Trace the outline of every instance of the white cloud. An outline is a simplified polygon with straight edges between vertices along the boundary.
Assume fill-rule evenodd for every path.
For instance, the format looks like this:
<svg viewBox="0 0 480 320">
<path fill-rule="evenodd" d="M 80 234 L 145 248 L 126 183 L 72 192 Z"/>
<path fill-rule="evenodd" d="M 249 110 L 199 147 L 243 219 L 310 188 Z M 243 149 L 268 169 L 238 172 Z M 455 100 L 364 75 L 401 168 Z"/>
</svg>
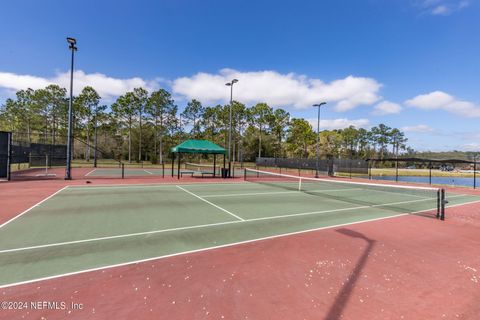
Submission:
<svg viewBox="0 0 480 320">
<path fill-rule="evenodd" d="M 325 130 L 342 129 L 346 128 L 350 126 L 354 126 L 357 128 L 362 128 L 369 127 L 370 123 L 368 119 L 360 118 L 362 119 L 354 119 L 341 118 L 337 119 L 320 119 L 320 130 Z M 317 125 L 317 118 L 313 119 L 308 119 L 308 121 L 316 131 Z"/>
<path fill-rule="evenodd" d="M 107 100 L 120 95 L 137 87 L 143 87 L 150 91 L 159 87 L 160 79 L 151 80 L 147 80 L 137 77 L 122 79 L 110 77 L 100 73 L 95 73 L 87 74 L 80 70 L 74 71 L 74 94 L 78 94 L 85 86 L 91 86 L 95 88 L 102 98 Z M 56 84 L 69 89 L 70 79 L 70 72 L 63 72 L 57 73 L 53 78 L 46 78 L 29 75 L 20 75 L 12 73 L 0 72 L 0 88 L 8 90 L 20 90 L 29 88 L 36 89 L 43 88 L 51 84 Z"/>
<path fill-rule="evenodd" d="M 399 104 L 387 101 L 382 101 L 374 107 L 373 115 L 380 115 L 397 114 L 401 112 L 402 108 Z"/>
<path fill-rule="evenodd" d="M 460 150 L 469 151 L 480 152 L 480 143 L 469 143 L 461 146 Z"/>
<path fill-rule="evenodd" d="M 326 101 L 333 104 L 336 111 L 348 111 L 360 105 L 371 105 L 380 99 L 378 92 L 381 86 L 375 79 L 360 77 L 349 76 L 343 79 L 335 80 L 329 83 L 325 83 L 318 79 L 309 78 L 305 76 L 292 73 L 282 74 L 275 71 L 261 71 L 243 72 L 231 69 L 221 69 L 218 74 L 204 73 L 198 73 L 190 77 L 184 77 L 174 80 L 172 87 L 174 93 L 187 99 L 197 99 L 203 103 L 208 104 L 220 101 L 225 102 L 230 99 L 229 91 L 224 84 L 235 78 L 240 80 L 234 87 L 234 99 L 250 104 L 261 102 L 266 102 L 273 106 L 292 106 L 299 109 L 311 107 L 312 104 Z"/>
<path fill-rule="evenodd" d="M 420 8 L 421 10 L 433 15 L 442 16 L 446 16 L 466 8 L 470 5 L 470 0 L 421 0 L 416 2 L 416 6 Z"/>
<path fill-rule="evenodd" d="M 453 113 L 465 117 L 480 117 L 480 106 L 468 101 L 459 100 L 452 96 L 444 92 L 440 91 L 436 91 L 427 94 L 419 95 L 405 102 L 407 106 L 428 110 L 444 110 L 448 112 Z"/>
<path fill-rule="evenodd" d="M 435 131 L 435 130 L 427 125 L 421 124 L 420 125 L 410 126 L 406 126 L 401 128 L 401 130 L 405 132 L 422 133 L 431 133 Z"/>
<path fill-rule="evenodd" d="M 431 11 L 431 13 L 434 15 L 447 15 L 451 13 L 451 9 L 444 5 L 440 5 L 436 7 L 434 7 Z"/>
</svg>

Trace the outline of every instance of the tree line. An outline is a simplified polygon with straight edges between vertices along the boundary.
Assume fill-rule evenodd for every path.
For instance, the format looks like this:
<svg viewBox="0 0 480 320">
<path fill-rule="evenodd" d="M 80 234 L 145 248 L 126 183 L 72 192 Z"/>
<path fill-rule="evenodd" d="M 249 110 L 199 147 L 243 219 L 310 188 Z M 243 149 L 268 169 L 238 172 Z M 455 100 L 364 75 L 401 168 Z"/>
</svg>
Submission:
<svg viewBox="0 0 480 320">
<path fill-rule="evenodd" d="M 74 157 L 90 160 L 94 149 L 98 150 L 100 158 L 112 158 L 127 162 L 149 161 L 153 163 L 163 163 L 169 155 L 170 148 L 187 139 L 207 139 L 227 148 L 228 142 L 230 104 L 206 106 L 194 99 L 188 102 L 182 113 L 169 92 L 164 89 L 149 92 L 143 88 L 137 88 L 120 96 L 109 106 L 102 104 L 102 99 L 94 88 L 87 86 L 73 99 L 73 133 L 75 137 Z M 273 108 L 265 103 L 258 103 L 249 107 L 237 101 L 232 102 L 232 147 L 233 159 L 251 161 L 258 157 L 281 157 L 304 158 L 315 157 L 317 136 L 310 123 L 302 118 L 292 118 L 288 112 L 281 108 Z M 68 98 L 66 89 L 56 85 L 50 85 L 45 88 L 36 90 L 30 89 L 17 91 L 15 97 L 7 99 L 0 107 L 0 130 L 16 132 L 26 142 L 38 142 L 52 144 L 62 144 L 66 142 L 67 128 Z M 350 127 L 344 129 L 324 130 L 320 131 L 320 150 L 322 158 L 329 156 L 341 158 L 368 158 L 394 156 L 406 149 L 410 154 L 414 151 L 406 145 L 407 139 L 401 130 L 381 124 L 369 129 Z"/>
</svg>

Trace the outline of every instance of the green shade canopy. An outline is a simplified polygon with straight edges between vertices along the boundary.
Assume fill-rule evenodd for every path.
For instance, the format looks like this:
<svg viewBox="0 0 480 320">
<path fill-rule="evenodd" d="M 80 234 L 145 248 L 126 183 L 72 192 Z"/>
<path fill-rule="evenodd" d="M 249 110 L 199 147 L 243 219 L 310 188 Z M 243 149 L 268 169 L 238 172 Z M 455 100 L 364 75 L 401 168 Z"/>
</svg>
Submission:
<svg viewBox="0 0 480 320">
<path fill-rule="evenodd" d="M 171 151 L 173 153 L 186 153 L 207 154 L 227 154 L 225 149 L 210 141 L 206 140 L 188 140 L 172 148 Z"/>
</svg>

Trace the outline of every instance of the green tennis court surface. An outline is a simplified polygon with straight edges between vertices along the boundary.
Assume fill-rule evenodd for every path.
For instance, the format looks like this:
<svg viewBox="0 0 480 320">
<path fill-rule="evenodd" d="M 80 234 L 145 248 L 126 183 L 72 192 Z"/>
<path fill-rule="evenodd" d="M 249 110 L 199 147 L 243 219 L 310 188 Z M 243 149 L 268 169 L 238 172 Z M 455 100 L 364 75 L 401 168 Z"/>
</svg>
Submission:
<svg viewBox="0 0 480 320">
<path fill-rule="evenodd" d="M 391 192 L 380 189 L 366 191 L 355 186 L 340 188 L 319 184 L 305 192 L 277 186 L 271 183 L 245 183 L 234 184 L 149 185 L 68 187 L 16 219 L 0 228 L 0 286 L 108 266 L 241 242 L 313 229 L 394 216 L 408 212 L 436 209 L 436 199 L 420 194 Z M 480 197 L 456 194 L 448 197 L 449 205 L 478 201 Z"/>
</svg>

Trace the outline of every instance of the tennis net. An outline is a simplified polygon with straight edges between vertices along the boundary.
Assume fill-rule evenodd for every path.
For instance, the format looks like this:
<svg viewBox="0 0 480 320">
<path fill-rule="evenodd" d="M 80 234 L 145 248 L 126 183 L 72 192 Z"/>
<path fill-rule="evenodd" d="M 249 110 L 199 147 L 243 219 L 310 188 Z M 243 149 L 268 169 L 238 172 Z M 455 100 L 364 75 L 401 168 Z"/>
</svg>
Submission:
<svg viewBox="0 0 480 320">
<path fill-rule="evenodd" d="M 221 173 L 221 167 L 217 165 L 214 168 L 213 164 L 206 164 L 188 163 L 188 162 L 184 164 L 184 168 L 187 170 L 196 171 L 194 172 L 213 173 L 217 174 L 215 175 L 220 175 Z"/>
<path fill-rule="evenodd" d="M 401 213 L 417 213 L 430 211 L 435 212 L 437 218 L 444 220 L 445 214 L 445 190 L 441 188 L 414 186 L 395 185 L 348 181 L 343 181 L 327 179 L 296 176 L 246 168 L 244 172 L 244 179 L 247 181 L 266 185 L 272 187 L 302 192 L 312 195 L 319 196 L 325 198 L 354 204 L 359 207 L 376 207 Z"/>
</svg>

